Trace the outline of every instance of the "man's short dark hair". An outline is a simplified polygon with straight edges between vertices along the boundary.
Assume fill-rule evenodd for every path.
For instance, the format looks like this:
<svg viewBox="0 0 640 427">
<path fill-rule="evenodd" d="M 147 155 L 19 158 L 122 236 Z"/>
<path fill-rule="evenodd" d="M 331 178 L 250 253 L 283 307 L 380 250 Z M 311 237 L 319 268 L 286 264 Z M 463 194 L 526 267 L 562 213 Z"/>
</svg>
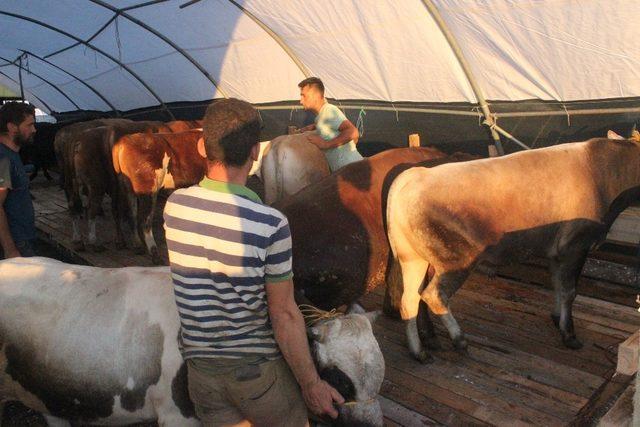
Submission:
<svg viewBox="0 0 640 427">
<path fill-rule="evenodd" d="M 306 86 L 311 86 L 315 88 L 324 96 L 324 92 L 325 90 L 323 82 L 318 78 L 316 77 L 310 77 L 305 79 L 298 84 L 298 87 L 301 89 L 305 87 Z"/>
<path fill-rule="evenodd" d="M 242 166 L 250 156 L 251 149 L 259 142 L 261 124 L 257 110 L 247 102 L 232 98 L 215 102 L 208 107 L 203 120 L 203 132 L 207 157 L 211 161 L 220 161 L 226 165 L 233 166 Z"/>
<path fill-rule="evenodd" d="M 12 123 L 17 126 L 21 124 L 28 116 L 35 116 L 35 107 L 29 104 L 18 102 L 10 102 L 0 106 L 0 133 L 4 133 L 8 132 L 8 123 Z"/>
</svg>

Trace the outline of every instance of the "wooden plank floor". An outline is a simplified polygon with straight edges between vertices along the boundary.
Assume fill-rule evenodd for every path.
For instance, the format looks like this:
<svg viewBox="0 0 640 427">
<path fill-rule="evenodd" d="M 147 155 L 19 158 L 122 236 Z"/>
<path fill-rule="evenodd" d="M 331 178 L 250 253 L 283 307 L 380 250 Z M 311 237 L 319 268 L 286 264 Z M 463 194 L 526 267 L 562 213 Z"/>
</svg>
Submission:
<svg viewBox="0 0 640 427">
<path fill-rule="evenodd" d="M 617 345 L 640 327 L 640 316 L 634 308 L 582 295 L 578 296 L 574 305 L 574 315 L 577 334 L 584 344 L 582 350 L 574 351 L 561 347 L 559 334 L 550 320 L 549 313 L 553 298 L 551 290 L 544 286 L 501 278 L 491 279 L 475 273 L 453 299 L 451 308 L 470 341 L 467 354 L 454 352 L 442 326 L 435 324 L 444 349 L 433 354 L 436 362 L 423 366 L 412 359 L 406 347 L 404 329 L 400 321 L 381 316 L 374 328 L 386 361 L 386 372 L 381 401 L 388 425 L 539 425 L 546 426 L 567 425 L 594 396 L 610 377 L 615 369 Z M 37 226 L 41 235 L 70 251 L 71 225 L 63 193 L 55 184 L 38 181 L 33 187 Z M 89 264 L 107 267 L 151 264 L 148 256 L 135 254 L 130 250 L 116 251 L 113 245 L 113 229 L 105 202 L 106 217 L 99 219 L 98 236 L 108 249 L 100 253 L 82 252 L 73 255 Z M 379 309 L 382 304 L 382 289 L 363 298 L 366 309 Z M 161 221 L 157 217 L 154 228 L 156 233 L 162 233 Z"/>
</svg>

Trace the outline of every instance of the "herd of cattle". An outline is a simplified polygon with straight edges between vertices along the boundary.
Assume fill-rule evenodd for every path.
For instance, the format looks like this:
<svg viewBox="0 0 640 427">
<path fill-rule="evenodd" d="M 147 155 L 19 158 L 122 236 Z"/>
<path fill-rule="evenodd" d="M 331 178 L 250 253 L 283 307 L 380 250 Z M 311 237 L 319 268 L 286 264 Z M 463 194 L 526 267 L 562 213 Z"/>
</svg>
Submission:
<svg viewBox="0 0 640 427">
<path fill-rule="evenodd" d="M 384 311 L 404 319 L 410 353 L 424 363 L 439 346 L 430 315 L 442 320 L 456 348 L 464 351 L 467 342 L 449 307 L 451 297 L 478 265 L 490 268 L 532 256 L 548 258 L 556 297 L 552 317 L 567 348 L 580 349 L 571 314 L 576 282 L 589 249 L 600 242 L 619 213 L 640 196 L 640 134 L 636 133 L 628 140 L 610 132 L 609 137 L 517 153 L 499 158 L 481 159 L 465 154 L 448 155 L 433 148 L 392 149 L 349 165 L 330 175 L 323 154 L 301 135 L 283 136 L 261 146 L 261 158 L 253 170 L 264 182 L 265 200 L 286 214 L 291 228 L 296 299 L 327 310 L 348 304 L 350 312 L 318 327 L 331 329 L 331 321 L 339 324 L 333 333 L 313 333 L 314 346 L 325 346 L 318 364 L 351 403 L 340 409 L 341 420 L 379 426 L 383 418 L 376 400 L 385 368 L 369 322 L 362 321 L 358 299 L 378 286 L 386 286 Z M 1 396 L 16 396 L 40 411 L 75 421 L 121 423 L 157 418 L 161 425 L 197 425 L 185 394 L 184 371 L 177 345 L 178 321 L 167 267 L 111 269 L 72 266 L 39 258 L 0 262 Z M 120 247 L 124 245 L 120 220 L 129 215 L 137 223 L 139 238 L 157 261 L 158 253 L 150 228 L 158 191 L 196 184 L 204 174 L 204 164 L 195 147 L 202 133 L 197 122 L 164 123 L 105 120 L 66 128 L 56 136 L 55 147 L 61 163 L 69 205 L 76 222 L 84 205 L 93 224 L 105 193 L 111 196 Z M 96 245 L 95 224 L 90 228 L 89 245 Z"/>
</svg>

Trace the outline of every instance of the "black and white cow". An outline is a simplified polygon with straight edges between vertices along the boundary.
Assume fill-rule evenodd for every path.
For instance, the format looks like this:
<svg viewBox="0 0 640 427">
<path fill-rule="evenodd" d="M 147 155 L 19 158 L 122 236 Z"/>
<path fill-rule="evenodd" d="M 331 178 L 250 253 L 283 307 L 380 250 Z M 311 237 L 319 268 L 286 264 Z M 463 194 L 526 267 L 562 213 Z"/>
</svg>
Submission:
<svg viewBox="0 0 640 427">
<path fill-rule="evenodd" d="M 67 264 L 47 258 L 36 257 L 0 260 L 0 396 L 1 401 L 18 400 L 44 414 L 51 425 L 68 425 L 72 423 L 118 425 L 157 420 L 160 426 L 199 426 L 187 390 L 185 366 L 178 348 L 179 321 L 175 305 L 169 269 L 165 267 L 100 268 Z M 339 409 L 341 423 L 382 426 L 382 414 L 376 398 L 384 376 L 384 360 L 370 327 L 375 315 L 350 314 L 323 321 L 309 329 L 314 355 L 321 375 L 344 394 L 347 403 Z"/>
</svg>

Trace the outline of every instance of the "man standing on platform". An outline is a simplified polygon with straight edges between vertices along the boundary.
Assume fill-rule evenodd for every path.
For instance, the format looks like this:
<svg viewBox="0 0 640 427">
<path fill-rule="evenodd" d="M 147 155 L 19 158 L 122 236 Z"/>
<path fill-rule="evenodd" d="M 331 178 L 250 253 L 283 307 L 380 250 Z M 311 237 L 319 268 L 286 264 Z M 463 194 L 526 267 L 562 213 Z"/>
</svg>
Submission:
<svg viewBox="0 0 640 427">
<path fill-rule="evenodd" d="M 19 154 L 21 147 L 31 142 L 36 132 L 35 125 L 35 108 L 31 105 L 23 103 L 13 102 L 3 105 L 0 109 L 0 244 L 5 258 L 34 256 L 33 243 L 36 237 L 34 210 L 29 189 L 29 181 Z"/>
<path fill-rule="evenodd" d="M 316 130 L 317 134 L 309 135 L 308 140 L 322 150 L 328 162 L 331 172 L 336 171 L 347 164 L 364 159 L 355 147 L 359 137 L 358 129 L 350 122 L 339 108 L 329 103 L 324 96 L 324 84 L 318 77 L 309 77 L 298 84 L 300 91 L 300 102 L 304 109 L 316 114 L 315 123 L 300 129 L 301 132 Z"/>
</svg>

